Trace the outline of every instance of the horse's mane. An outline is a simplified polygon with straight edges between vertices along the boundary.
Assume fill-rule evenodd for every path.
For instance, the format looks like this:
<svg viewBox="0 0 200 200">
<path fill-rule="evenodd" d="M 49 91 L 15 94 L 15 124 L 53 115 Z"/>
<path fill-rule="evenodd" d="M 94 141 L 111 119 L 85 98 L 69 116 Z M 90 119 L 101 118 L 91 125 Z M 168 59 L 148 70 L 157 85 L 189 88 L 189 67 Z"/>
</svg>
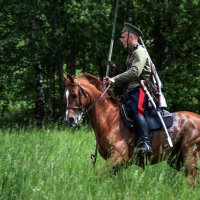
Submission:
<svg viewBox="0 0 200 200">
<path fill-rule="evenodd" d="M 80 74 L 80 78 L 84 78 L 85 79 L 91 84 L 95 86 L 98 90 L 102 92 L 103 90 L 103 84 L 101 80 L 97 77 L 93 75 L 86 73 L 81 75 Z"/>
<path fill-rule="evenodd" d="M 86 73 L 81 75 L 80 74 L 79 78 L 83 78 L 87 80 L 90 84 L 94 85 L 100 92 L 103 92 L 104 91 L 104 87 L 102 81 L 97 77 L 93 75 Z M 114 93 L 110 91 L 109 92 L 108 90 L 107 95 L 106 97 L 110 99 L 112 103 L 119 105 L 119 99 L 115 97 Z"/>
</svg>

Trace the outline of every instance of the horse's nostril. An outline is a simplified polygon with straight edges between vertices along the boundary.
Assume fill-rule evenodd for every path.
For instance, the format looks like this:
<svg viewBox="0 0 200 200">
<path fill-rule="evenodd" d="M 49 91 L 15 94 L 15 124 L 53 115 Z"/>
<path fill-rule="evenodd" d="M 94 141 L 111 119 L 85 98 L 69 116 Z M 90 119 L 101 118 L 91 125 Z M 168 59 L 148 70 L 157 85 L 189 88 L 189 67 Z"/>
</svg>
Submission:
<svg viewBox="0 0 200 200">
<path fill-rule="evenodd" d="M 71 125 L 75 123 L 75 122 L 74 118 L 70 117 L 68 120 L 69 124 Z"/>
</svg>

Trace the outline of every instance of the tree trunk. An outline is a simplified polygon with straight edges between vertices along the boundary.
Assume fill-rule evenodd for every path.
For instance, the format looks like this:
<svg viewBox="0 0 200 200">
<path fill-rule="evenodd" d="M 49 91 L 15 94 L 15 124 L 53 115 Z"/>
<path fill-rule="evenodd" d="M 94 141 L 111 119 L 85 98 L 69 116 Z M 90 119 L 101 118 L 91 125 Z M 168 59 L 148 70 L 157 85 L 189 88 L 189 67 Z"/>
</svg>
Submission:
<svg viewBox="0 0 200 200">
<path fill-rule="evenodd" d="M 75 75 L 76 73 L 76 58 L 77 52 L 76 48 L 77 48 L 74 40 L 73 37 L 69 37 L 68 40 L 69 46 L 69 50 L 66 62 L 67 66 L 67 72 L 72 75 Z"/>
<path fill-rule="evenodd" d="M 58 50 L 56 58 L 58 73 L 58 77 L 59 91 L 60 95 L 58 96 L 60 96 L 59 111 L 61 117 L 64 117 L 65 109 L 65 104 L 64 97 L 63 99 L 65 89 L 64 87 L 63 72 L 64 74 L 63 67 L 63 63 L 64 65 L 63 59 L 61 55 L 61 52 L 60 54 Z"/>
<path fill-rule="evenodd" d="M 165 40 L 162 35 L 160 31 L 161 30 L 160 25 L 160 21 L 157 21 L 154 26 L 152 31 L 154 42 L 153 50 L 155 59 L 154 63 L 155 65 L 158 69 L 162 67 L 162 64 L 165 57 L 164 53 L 165 47 Z"/>
<path fill-rule="evenodd" d="M 55 61 L 55 59 L 51 59 L 51 63 L 50 61 L 48 64 L 50 67 L 49 71 L 49 75 L 48 92 L 48 114 L 47 118 L 50 122 L 54 119 L 55 109 L 56 111 L 55 102 L 55 64 L 56 66 Z"/>
<path fill-rule="evenodd" d="M 35 117 L 37 125 L 40 126 L 42 125 L 44 118 L 44 112 L 45 114 L 44 107 L 44 93 L 42 81 L 42 72 L 40 59 L 39 52 L 39 48 L 38 43 L 36 40 L 34 43 L 34 61 L 33 63 L 35 71 L 36 85 L 36 93 L 35 110 Z"/>
</svg>

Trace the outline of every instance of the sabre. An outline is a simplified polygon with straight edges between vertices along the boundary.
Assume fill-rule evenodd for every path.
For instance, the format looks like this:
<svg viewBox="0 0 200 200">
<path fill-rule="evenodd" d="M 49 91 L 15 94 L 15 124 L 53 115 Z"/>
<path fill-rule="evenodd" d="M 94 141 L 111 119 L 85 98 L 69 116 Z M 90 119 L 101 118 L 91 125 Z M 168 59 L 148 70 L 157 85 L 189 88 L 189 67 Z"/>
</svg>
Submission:
<svg viewBox="0 0 200 200">
<path fill-rule="evenodd" d="M 110 44 L 110 48 L 109 53 L 107 66 L 106 73 L 106 77 L 108 77 L 110 69 L 109 64 L 110 60 L 111 61 L 113 46 L 114 42 L 115 30 L 117 18 L 118 9 L 119 5 L 119 0 L 117 0 L 116 3 L 115 12 L 113 25 L 112 32 L 111 40 Z"/>
<path fill-rule="evenodd" d="M 145 49 L 147 54 L 149 65 L 151 68 L 151 69 L 153 76 L 153 81 L 154 83 L 157 87 L 157 91 L 159 95 L 159 107 L 162 108 L 166 108 L 167 106 L 167 104 L 164 96 L 162 92 L 162 84 L 156 70 L 155 66 L 152 61 L 150 57 L 146 47 L 141 37 L 139 37 L 140 41 L 141 41 L 142 45 Z"/>
<path fill-rule="evenodd" d="M 173 147 L 173 144 L 170 136 L 169 135 L 169 134 L 163 119 L 160 113 L 157 109 L 157 107 L 153 99 L 144 83 L 144 80 L 141 80 L 141 84 L 145 92 L 149 99 L 149 101 L 150 101 L 158 116 L 162 124 L 162 126 L 164 129 L 164 131 L 168 141 L 170 147 Z"/>
</svg>

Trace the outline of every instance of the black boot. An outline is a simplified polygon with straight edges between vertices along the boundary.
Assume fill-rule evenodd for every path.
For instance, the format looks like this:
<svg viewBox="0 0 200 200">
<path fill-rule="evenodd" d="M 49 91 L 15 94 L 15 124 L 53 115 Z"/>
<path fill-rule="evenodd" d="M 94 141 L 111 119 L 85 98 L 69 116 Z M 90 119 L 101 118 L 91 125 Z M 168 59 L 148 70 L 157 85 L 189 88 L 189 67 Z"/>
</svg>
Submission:
<svg viewBox="0 0 200 200">
<path fill-rule="evenodd" d="M 152 149 L 151 144 L 150 135 L 148 129 L 147 123 L 145 118 L 144 116 L 139 114 L 135 114 L 134 116 L 135 126 L 136 124 L 136 129 L 139 139 L 138 149 L 138 153 L 152 153 Z"/>
</svg>

